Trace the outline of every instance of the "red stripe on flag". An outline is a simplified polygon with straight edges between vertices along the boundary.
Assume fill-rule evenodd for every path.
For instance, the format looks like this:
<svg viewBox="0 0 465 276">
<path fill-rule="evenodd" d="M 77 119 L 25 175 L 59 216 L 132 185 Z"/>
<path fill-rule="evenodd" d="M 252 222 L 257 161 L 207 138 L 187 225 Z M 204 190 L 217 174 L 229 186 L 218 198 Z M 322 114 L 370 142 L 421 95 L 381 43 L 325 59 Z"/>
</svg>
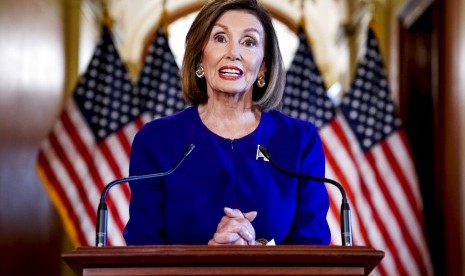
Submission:
<svg viewBox="0 0 465 276">
<path fill-rule="evenodd" d="M 129 164 L 130 150 L 131 146 L 127 136 L 124 132 L 125 131 L 118 131 L 117 133 L 117 137 L 124 152 L 125 156 Z M 128 200 L 129 202 L 130 196 L 130 190 L 128 185 L 123 185 L 121 188 L 125 196 Z M 124 176 L 119 176 L 122 177 Z"/>
<path fill-rule="evenodd" d="M 329 165 L 336 176 L 337 180 L 343 185 L 347 195 L 346 182 L 346 181 L 337 163 L 336 164 L 334 158 L 332 155 L 325 144 L 324 140 L 323 143 L 323 147 L 325 155 L 325 157 Z M 338 209 L 335 213 L 337 218 L 339 219 L 340 215 L 339 212 L 340 214 L 339 207 Z"/>
<path fill-rule="evenodd" d="M 92 157 L 86 146 L 81 139 L 78 133 L 69 117 L 67 112 L 64 112 L 62 118 L 63 124 L 66 130 L 74 143 L 76 148 L 85 162 L 84 162 L 92 178 L 93 182 L 96 186 L 98 191 L 101 193 L 103 190 L 105 185 L 100 177 L 95 161 Z M 107 200 L 107 203 L 110 210 L 116 210 L 116 205 L 110 196 Z M 124 224 L 119 216 L 115 217 L 115 222 L 120 229 L 124 228 Z M 86 208 L 93 205 L 86 201 L 85 204 Z M 109 239 L 108 244 L 111 245 L 111 241 Z M 96 215 L 94 215 L 94 222 L 96 219 Z"/>
<path fill-rule="evenodd" d="M 48 139 L 60 162 L 64 167 L 72 182 L 72 184 L 78 192 L 79 197 L 89 218 L 95 227 L 96 219 L 96 211 L 92 207 L 93 205 L 89 201 L 86 190 L 83 186 L 82 182 L 77 173 L 74 167 L 68 158 L 65 152 L 57 138 L 54 132 L 51 132 Z M 61 117 L 62 119 L 65 117 L 64 112 Z M 67 183 L 63 185 L 70 185 Z"/>
<path fill-rule="evenodd" d="M 104 142 L 102 142 L 97 145 L 103 154 L 104 157 L 107 164 L 110 168 L 112 172 L 116 178 L 120 178 L 123 176 L 122 175 L 118 166 L 113 156 L 106 143 Z"/>
<path fill-rule="evenodd" d="M 68 198 L 56 176 L 54 172 L 51 168 L 48 160 L 44 154 L 40 151 L 38 158 L 38 162 L 39 166 L 44 172 L 51 187 L 54 191 L 59 197 L 60 202 L 66 209 L 68 216 L 72 223 L 74 227 L 80 226 L 80 222 L 75 212 L 75 209 L 70 202 Z M 75 229 L 77 236 L 80 245 L 87 245 L 87 240 L 83 234 L 81 229 Z M 74 246 L 79 246 L 78 244 Z"/>
<path fill-rule="evenodd" d="M 405 150 L 408 155 L 409 156 L 411 160 L 413 160 L 412 157 L 413 155 L 410 147 L 409 144 L 408 140 L 404 131 L 405 130 L 400 130 L 398 131 L 397 132 L 398 137 L 399 136 L 402 142 L 403 146 L 403 150 Z"/>
<path fill-rule="evenodd" d="M 412 250 L 414 247 L 416 250 L 416 246 L 413 242 L 413 240 L 405 224 L 405 221 L 400 212 L 395 201 L 393 199 L 390 192 L 386 186 L 385 182 L 376 168 L 376 162 L 371 152 L 367 151 L 365 154 L 366 159 L 370 165 L 371 169 L 374 174 L 376 179 L 377 185 L 385 199 L 399 226 L 404 240 L 408 246 L 407 250 L 408 249 Z M 415 259 L 417 254 L 413 254 Z M 388 232 L 387 236 L 388 234 L 390 239 L 391 237 Z M 398 252 L 396 250 L 391 252 Z M 401 269 L 404 269 L 403 265 Z M 396 253 L 392 255 L 397 255 Z"/>
<path fill-rule="evenodd" d="M 388 161 L 401 185 L 402 190 L 407 199 L 410 206 L 412 206 L 418 224 L 421 225 L 422 217 L 420 210 L 417 207 L 417 203 L 414 195 L 411 189 L 408 181 L 403 173 L 401 168 L 400 168 L 399 164 L 392 153 L 393 152 L 385 140 L 380 145 Z M 404 150 L 402 149 L 394 149 L 397 150 Z"/>
<path fill-rule="evenodd" d="M 363 182 L 361 186 L 364 197 L 371 209 L 374 221 L 377 225 L 382 235 L 383 239 L 387 246 L 390 252 L 388 253 L 394 260 L 398 274 L 396 275 L 408 275 L 397 253 L 397 249 L 393 242 L 389 233 L 385 227 L 384 223 L 380 217 L 380 212 L 377 211 L 375 205 L 372 200 L 372 196 L 365 183 Z M 387 269 L 383 266 L 382 262 L 378 268 L 384 271 L 380 274 L 387 275 L 393 275 L 393 270 L 388 273 L 384 270 Z M 368 239 L 368 245 L 373 246 L 371 241 L 372 240 Z"/>
<path fill-rule="evenodd" d="M 394 150 L 398 152 L 401 151 L 405 153 L 408 157 L 413 167 L 413 162 L 407 145 L 402 131 L 398 131 L 396 134 L 402 144 L 402 148 L 391 149 L 391 146 L 386 142 L 381 144 L 383 150 L 391 166 L 394 170 L 399 181 L 410 204 L 415 212 L 419 225 L 423 228 L 423 219 L 422 215 L 421 210 L 414 192 L 412 189 L 412 186 L 417 186 L 417 183 L 411 183 L 414 181 L 409 181 L 400 166 L 401 164 L 396 158 L 393 153 Z"/>
<path fill-rule="evenodd" d="M 351 162 L 357 170 L 357 177 L 361 183 L 363 181 L 360 177 L 359 167 L 355 165 L 356 163 L 351 150 L 349 141 L 338 120 L 333 120 L 330 125 L 331 128 L 336 135 L 338 139 L 341 143 L 350 159 L 348 160 L 336 160 L 332 154 L 327 148 L 324 143 L 325 154 L 334 172 L 346 191 L 350 204 L 353 204 L 353 208 L 356 210 L 359 209 L 357 202 L 351 186 L 349 182 L 345 176 L 339 164 L 341 162 Z M 368 240 L 367 229 L 365 225 L 366 222 L 360 217 L 359 213 L 355 211 L 356 212 L 351 212 L 357 217 L 359 224 L 359 228 L 360 234 L 364 241 Z"/>
<path fill-rule="evenodd" d="M 348 140 L 346 134 L 342 128 L 339 121 L 335 119 L 330 123 L 331 129 L 332 129 L 343 146 L 345 150 L 350 158 L 350 160 L 344 160 L 344 162 L 350 162 L 354 164 L 356 164 L 354 156 L 353 156 L 349 141 Z M 341 171 L 339 165 L 338 167 L 339 172 L 342 178 L 338 178 L 344 181 L 344 186 L 347 190 L 347 192 L 349 199 L 353 202 L 355 202 L 355 196 L 348 182 L 343 175 L 342 171 Z M 360 175 L 359 169 L 357 165 L 353 166 L 357 168 L 358 173 L 357 178 L 360 178 L 361 173 Z M 338 161 L 333 159 L 333 163 L 336 164 L 337 162 Z"/>
<path fill-rule="evenodd" d="M 105 141 L 103 141 L 98 145 L 104 157 L 113 173 L 117 179 L 123 177 L 117 164 L 114 158 Z M 123 232 L 125 224 L 122 218 L 122 214 L 117 210 L 116 205 L 109 208 L 109 212 L 115 221 L 120 232 Z M 121 183 L 119 186 L 123 192 L 124 197 L 129 200 L 130 195 L 126 183 Z M 111 192 L 107 193 L 107 202 L 114 202 L 115 200 Z M 125 190 L 128 193 L 124 193 Z"/>
<path fill-rule="evenodd" d="M 349 202 L 356 211 L 357 209 L 356 202 L 352 193 L 349 185 L 338 163 L 335 159 L 331 152 L 325 144 L 323 140 L 323 146 L 326 158 L 336 176 L 339 181 L 343 186 L 346 192 Z M 365 225 L 363 224 L 363 220 L 360 216 L 358 212 L 350 212 L 356 216 L 359 223 L 360 233 L 363 239 L 367 240 Z M 349 160 L 344 160 L 345 163 Z M 339 218 L 341 215 L 336 216 Z"/>
<path fill-rule="evenodd" d="M 112 153 L 105 142 L 100 142 L 99 147 L 104 157 L 116 178 L 122 178 L 123 176 L 118 165 L 115 160 Z M 120 187 L 123 191 L 124 196 L 129 200 L 130 196 L 130 194 L 128 190 L 127 185 L 119 185 L 122 187 Z"/>
<path fill-rule="evenodd" d="M 137 128 L 137 129 L 141 129 L 145 123 L 142 118 L 143 117 L 138 117 L 140 118 L 137 118 L 134 122 Z"/>
<path fill-rule="evenodd" d="M 130 154 L 131 144 L 129 140 L 128 139 L 127 135 L 125 134 L 124 130 L 122 130 L 117 132 L 117 136 L 120 143 L 124 152 L 129 159 Z M 138 129 L 140 129 L 139 127 Z"/>
<path fill-rule="evenodd" d="M 415 243 L 410 231 L 409 231 L 406 218 L 404 218 L 395 201 L 391 196 L 391 192 L 399 186 L 387 188 L 387 185 L 376 166 L 376 161 L 373 156 L 371 152 L 367 152 L 366 156 L 375 174 L 378 185 L 382 193 L 389 205 L 389 207 L 393 214 L 400 228 L 403 239 L 407 247 L 406 249 L 411 253 L 417 264 L 422 264 L 422 260 L 421 255 L 419 249 Z M 386 139 L 379 144 L 381 145 L 386 144 Z M 424 270 L 421 275 L 425 275 L 426 271 Z M 420 268 L 425 268 L 424 263 Z M 410 220 L 409 223 L 413 223 Z"/>
<path fill-rule="evenodd" d="M 405 177 L 401 171 L 399 165 L 392 154 L 391 150 L 385 141 L 380 144 L 391 166 L 394 170 L 394 172 L 400 182 L 402 190 L 404 194 L 407 198 L 411 209 L 413 209 L 414 215 L 416 216 L 416 220 L 415 224 L 422 226 L 422 220 L 421 215 L 417 207 L 415 199 L 412 192 L 409 188 L 409 186 Z M 393 206 L 395 210 L 395 215 L 398 221 L 403 233 L 405 237 L 404 237 L 408 246 L 408 250 L 412 253 L 422 275 L 427 275 L 426 265 L 423 261 L 420 250 L 417 245 L 414 241 L 406 224 L 406 219 L 402 217 L 396 205 L 396 207 Z M 400 148 L 395 150 L 401 150 Z"/>
</svg>

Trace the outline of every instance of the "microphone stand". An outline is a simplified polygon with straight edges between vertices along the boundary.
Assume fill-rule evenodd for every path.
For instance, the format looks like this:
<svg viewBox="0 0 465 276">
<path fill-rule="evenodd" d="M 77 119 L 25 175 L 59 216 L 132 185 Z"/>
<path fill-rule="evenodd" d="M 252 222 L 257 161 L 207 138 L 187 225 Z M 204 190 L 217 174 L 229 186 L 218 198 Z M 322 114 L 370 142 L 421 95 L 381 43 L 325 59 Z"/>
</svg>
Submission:
<svg viewBox="0 0 465 276">
<path fill-rule="evenodd" d="M 320 177 L 309 175 L 303 175 L 292 172 L 287 171 L 283 169 L 275 163 L 267 149 L 261 145 L 259 147 L 260 152 L 268 159 L 273 166 L 281 172 L 285 174 L 293 176 L 299 178 L 304 178 L 320 182 L 332 184 L 338 188 L 342 196 L 342 201 L 340 209 L 341 238 L 343 246 L 352 246 L 351 214 L 350 208 L 345 191 L 342 185 L 336 181 L 328 178 Z"/>
<path fill-rule="evenodd" d="M 96 237 L 96 241 L 95 245 L 98 247 L 102 247 L 106 246 L 107 234 L 107 230 L 108 210 L 106 200 L 106 196 L 109 190 L 114 186 L 121 183 L 153 178 L 157 178 L 169 175 L 176 170 L 179 166 L 192 151 L 196 147 L 192 144 L 190 144 L 182 156 L 179 162 L 170 170 L 165 172 L 136 176 L 132 176 L 115 180 L 111 182 L 106 186 L 102 192 L 97 212 Z"/>
</svg>

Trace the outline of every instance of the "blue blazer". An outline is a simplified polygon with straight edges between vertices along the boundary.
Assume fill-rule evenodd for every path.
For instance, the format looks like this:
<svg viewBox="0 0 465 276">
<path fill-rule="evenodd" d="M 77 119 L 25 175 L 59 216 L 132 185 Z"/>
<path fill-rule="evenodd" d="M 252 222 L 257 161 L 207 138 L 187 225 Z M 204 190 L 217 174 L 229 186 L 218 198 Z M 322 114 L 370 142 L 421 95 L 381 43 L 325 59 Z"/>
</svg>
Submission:
<svg viewBox="0 0 465 276">
<path fill-rule="evenodd" d="M 324 183 L 300 179 L 282 174 L 261 156 L 258 151 L 258 145 L 265 145 L 277 164 L 289 171 L 324 177 L 325 161 L 321 141 L 316 128 L 310 123 L 289 117 L 277 111 L 263 112 L 258 127 L 247 136 L 237 139 L 227 139 L 219 136 L 212 132 L 202 123 L 196 105 L 174 115 L 154 120 L 146 124 L 137 134 L 132 145 L 130 161 L 130 175 L 139 175 L 167 171 L 173 168 L 189 145 L 194 143 L 195 149 L 174 173 L 164 178 L 140 181 L 131 183 L 130 218 L 124 230 L 124 236 L 128 245 L 166 244 L 207 244 L 212 237 L 224 213 L 223 207 L 237 208 L 244 212 L 257 211 L 258 215 L 252 223 L 257 238 L 274 239 L 277 244 L 330 244 L 330 232 L 326 218 L 329 207 L 328 195 Z"/>
</svg>

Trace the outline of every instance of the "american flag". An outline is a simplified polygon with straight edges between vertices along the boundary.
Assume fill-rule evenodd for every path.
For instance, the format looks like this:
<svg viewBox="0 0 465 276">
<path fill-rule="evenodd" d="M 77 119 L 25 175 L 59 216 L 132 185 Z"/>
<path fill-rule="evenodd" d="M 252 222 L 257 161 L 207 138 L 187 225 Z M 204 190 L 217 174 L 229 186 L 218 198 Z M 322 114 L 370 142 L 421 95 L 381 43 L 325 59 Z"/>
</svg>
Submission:
<svg viewBox="0 0 465 276">
<path fill-rule="evenodd" d="M 106 184 L 114 180 L 128 175 L 130 147 L 135 134 L 145 122 L 154 117 L 172 113 L 182 108 L 180 93 L 179 72 L 162 29 L 158 33 L 151 45 L 143 67 L 140 79 L 135 88 L 131 83 L 124 65 L 119 56 L 108 28 L 103 26 L 101 38 L 85 73 L 81 75 L 72 97 L 68 101 L 45 141 L 40 145 L 37 169 L 41 179 L 64 222 L 66 230 L 75 246 L 95 245 L 96 212 L 101 192 Z M 113 188 L 107 196 L 109 213 L 108 222 L 108 245 L 125 245 L 122 234 L 128 215 L 130 193 L 127 185 L 118 185 Z"/>
<path fill-rule="evenodd" d="M 182 97 L 179 70 L 167 39 L 165 29 L 160 26 L 151 44 L 134 91 L 136 97 L 141 99 L 148 110 L 152 112 L 155 118 L 166 116 L 177 112 L 183 110 L 186 106 Z"/>
<path fill-rule="evenodd" d="M 341 126 L 341 114 L 327 95 L 324 83 L 319 70 L 314 61 L 312 53 L 308 43 L 304 28 L 300 28 L 298 33 L 299 39 L 299 45 L 295 56 L 287 72 L 286 84 L 283 102 L 283 112 L 291 116 L 312 122 L 318 129 L 321 137 L 326 159 L 325 169 L 327 177 L 335 179 L 343 185 L 346 191 L 350 204 L 354 207 L 354 197 L 350 183 L 358 183 L 360 180 L 353 158 L 350 152 L 350 144 L 346 135 Z M 331 240 L 332 244 L 341 244 L 339 216 L 340 203 L 342 199 L 340 193 L 335 187 L 327 185 L 327 189 L 330 195 L 330 209 L 327 218 L 332 234 Z M 358 229 L 358 225 L 359 217 L 357 212 L 352 212 L 353 228 Z M 360 242 L 360 238 L 359 231 L 354 231 L 354 242 Z"/>
<path fill-rule="evenodd" d="M 368 240 L 373 247 L 382 248 L 386 253 L 386 259 L 383 263 L 385 270 L 391 275 L 433 275 L 429 253 L 426 241 L 422 214 L 423 206 L 415 169 L 406 138 L 392 100 L 377 40 L 373 31 L 369 27 L 366 42 L 365 54 L 358 64 L 355 77 L 348 92 L 342 98 L 341 108 L 350 129 L 355 136 L 357 147 L 353 147 L 353 152 L 366 184 L 363 188 L 364 197 L 372 210 L 371 222 L 367 231 L 372 235 Z"/>
<path fill-rule="evenodd" d="M 378 49 L 373 47 L 377 42 L 370 31 L 367 55 L 361 60 L 357 74 L 350 91 L 345 95 L 340 109 L 327 97 L 323 81 L 311 53 L 304 30 L 299 31 L 300 45 L 293 62 L 288 71 L 283 111 L 293 116 L 313 122 L 319 129 L 326 157 L 326 176 L 337 180 L 345 187 L 352 209 L 352 221 L 354 245 L 368 245 L 386 252 L 386 256 L 373 273 L 383 275 L 427 275 L 432 273 L 429 260 L 429 255 L 423 233 L 421 214 L 421 201 L 416 180 L 414 167 L 407 149 L 405 137 L 399 127 L 400 122 L 395 115 Z M 339 207 L 341 197 L 333 187 L 328 187 L 331 203 L 328 219 L 332 233 L 332 244 L 340 244 Z M 372 140 L 360 135 L 363 126 L 368 129 L 366 124 L 370 124 L 376 119 L 375 125 L 382 130 L 387 130 L 391 127 L 391 134 L 381 136 L 372 134 Z M 346 120 L 345 115 L 349 116 L 353 120 Z M 355 124 L 361 119 L 364 124 Z M 386 125 L 384 121 L 390 121 L 391 125 Z M 413 229 L 417 235 L 410 235 Z M 369 135 L 373 129 L 364 133 Z M 374 97 L 379 100 L 375 104 Z"/>
</svg>

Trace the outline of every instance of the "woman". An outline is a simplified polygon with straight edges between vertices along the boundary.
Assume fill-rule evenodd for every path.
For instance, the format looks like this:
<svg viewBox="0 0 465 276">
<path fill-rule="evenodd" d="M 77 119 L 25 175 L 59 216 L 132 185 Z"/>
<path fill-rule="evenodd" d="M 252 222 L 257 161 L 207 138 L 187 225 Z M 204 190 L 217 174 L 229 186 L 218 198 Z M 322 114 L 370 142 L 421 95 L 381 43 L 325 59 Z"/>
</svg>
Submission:
<svg viewBox="0 0 465 276">
<path fill-rule="evenodd" d="M 208 244 L 212 245 L 229 244 L 249 245 L 262 244 L 264 240 L 274 239 L 277 244 L 329 244 L 330 235 L 326 217 L 329 206 L 328 196 L 324 184 L 287 176 L 275 169 L 258 151 L 259 144 L 266 146 L 277 162 L 290 171 L 324 177 L 324 156 L 320 139 L 314 126 L 308 122 L 290 118 L 277 111 L 283 94 L 285 75 L 276 35 L 268 12 L 255 0 L 209 1 L 202 9 L 194 21 L 186 37 L 186 48 L 182 69 L 182 86 L 185 99 L 191 106 L 176 115 L 155 120 L 145 125 L 138 133 L 133 143 L 130 162 L 130 175 L 139 175 L 170 170 L 175 165 L 188 145 L 195 144 L 195 149 L 174 173 L 161 179 L 141 181 L 131 184 L 130 218 L 124 232 L 127 244 Z"/>
</svg>

